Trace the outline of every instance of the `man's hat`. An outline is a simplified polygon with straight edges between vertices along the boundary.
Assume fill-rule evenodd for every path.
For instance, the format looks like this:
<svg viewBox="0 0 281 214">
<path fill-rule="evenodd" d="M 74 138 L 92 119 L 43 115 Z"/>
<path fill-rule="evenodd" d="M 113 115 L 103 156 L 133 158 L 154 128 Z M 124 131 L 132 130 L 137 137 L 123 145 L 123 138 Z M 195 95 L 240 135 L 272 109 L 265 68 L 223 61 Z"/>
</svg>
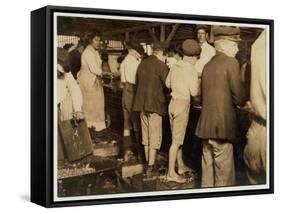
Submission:
<svg viewBox="0 0 281 214">
<path fill-rule="evenodd" d="M 238 27 L 228 26 L 214 26 L 213 28 L 214 38 L 215 42 L 217 40 L 224 39 L 237 42 L 241 40 L 240 35 L 240 29 Z"/>
<path fill-rule="evenodd" d="M 197 41 L 196 41 L 192 39 L 186 39 L 182 44 L 182 50 L 184 55 L 191 56 L 199 56 L 201 52 L 201 48 Z"/>
<path fill-rule="evenodd" d="M 127 47 L 128 49 L 132 49 L 136 51 L 141 55 L 145 54 L 144 53 L 144 49 L 143 48 L 139 43 L 135 42 L 129 42 L 128 44 L 127 42 Z"/>
</svg>

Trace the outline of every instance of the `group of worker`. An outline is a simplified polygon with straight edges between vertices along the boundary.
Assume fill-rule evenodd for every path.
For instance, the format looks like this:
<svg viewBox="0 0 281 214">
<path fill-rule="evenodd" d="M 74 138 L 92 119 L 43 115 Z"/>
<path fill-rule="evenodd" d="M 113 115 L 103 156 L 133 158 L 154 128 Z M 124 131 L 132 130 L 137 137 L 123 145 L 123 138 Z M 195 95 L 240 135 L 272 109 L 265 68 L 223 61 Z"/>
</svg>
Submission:
<svg viewBox="0 0 281 214">
<path fill-rule="evenodd" d="M 136 148 L 139 161 L 146 164 L 146 175 L 151 178 L 157 169 L 156 157 L 162 143 L 162 119 L 165 114 L 169 116 L 172 137 L 172 141 L 169 151 L 169 159 L 167 180 L 179 183 L 184 183 L 188 180 L 185 175 L 191 169 L 184 164 L 182 147 L 189 118 L 189 113 L 192 97 L 200 97 L 202 109 L 195 134 L 202 140 L 203 147 L 202 160 L 202 174 L 201 187 L 228 186 L 235 185 L 235 169 L 233 151 L 233 144 L 237 141 L 236 132 L 236 106 L 245 106 L 247 99 L 239 64 L 235 57 L 238 51 L 238 44 L 241 39 L 239 27 L 223 26 L 213 26 L 214 46 L 208 44 L 209 32 L 209 27 L 204 25 L 198 25 L 196 29 L 197 39 L 186 39 L 174 52 L 176 61 L 167 66 L 167 44 L 162 42 L 155 42 L 152 47 L 153 51 L 152 55 L 144 57 L 143 47 L 139 43 L 130 42 L 125 45 L 129 52 L 120 64 L 121 81 L 123 86 L 122 103 L 124 123 L 123 140 L 123 149 L 132 147 Z M 99 52 L 101 40 L 101 35 L 97 30 L 93 30 L 87 37 L 87 45 L 81 56 L 81 64 L 76 81 L 69 72 L 71 68 L 64 63 L 65 55 L 62 49 L 58 48 L 58 102 L 60 109 L 64 109 L 64 119 L 85 117 L 91 136 L 102 136 L 107 134 L 105 119 L 104 96 L 102 81 L 102 62 Z M 248 142 L 245 151 L 245 162 L 250 183 L 257 183 L 264 182 L 266 169 L 265 156 L 266 132 L 260 132 L 267 127 L 259 122 L 253 122 L 259 129 L 259 135 L 264 134 L 258 138 L 259 143 Z M 167 91 L 170 91 L 171 99 L 167 107 Z M 257 142 L 254 131 L 252 127 L 252 138 Z M 265 115 L 258 115 L 261 119 L 265 120 Z M 65 97 L 72 97 L 71 101 Z M 261 95 L 256 93 L 256 97 Z M 73 102 L 70 106 L 68 102 Z"/>
</svg>

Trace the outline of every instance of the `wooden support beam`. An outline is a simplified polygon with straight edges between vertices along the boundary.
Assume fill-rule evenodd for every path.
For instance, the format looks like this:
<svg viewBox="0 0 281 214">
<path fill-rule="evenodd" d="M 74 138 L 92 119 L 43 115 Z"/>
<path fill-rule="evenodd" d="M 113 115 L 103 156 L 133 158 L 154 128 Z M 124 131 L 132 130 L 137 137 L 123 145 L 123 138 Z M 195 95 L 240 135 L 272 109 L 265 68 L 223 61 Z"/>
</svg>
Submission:
<svg viewBox="0 0 281 214">
<path fill-rule="evenodd" d="M 162 23 L 160 26 L 160 42 L 165 42 L 165 25 Z"/>
<path fill-rule="evenodd" d="M 130 41 L 130 37 L 129 32 L 125 32 L 125 41 L 128 42 Z"/>
<path fill-rule="evenodd" d="M 110 31 L 105 32 L 102 34 L 106 36 L 109 35 L 123 34 L 127 32 L 131 32 L 143 30 L 146 30 L 152 27 L 155 27 L 160 25 L 160 23 L 154 23 L 150 24 L 146 24 L 134 27 L 121 29 L 120 30 Z"/>
<path fill-rule="evenodd" d="M 166 44 L 169 45 L 174 36 L 176 32 L 179 27 L 179 24 L 175 24 L 174 26 L 173 24 L 172 30 L 166 40 Z"/>
</svg>

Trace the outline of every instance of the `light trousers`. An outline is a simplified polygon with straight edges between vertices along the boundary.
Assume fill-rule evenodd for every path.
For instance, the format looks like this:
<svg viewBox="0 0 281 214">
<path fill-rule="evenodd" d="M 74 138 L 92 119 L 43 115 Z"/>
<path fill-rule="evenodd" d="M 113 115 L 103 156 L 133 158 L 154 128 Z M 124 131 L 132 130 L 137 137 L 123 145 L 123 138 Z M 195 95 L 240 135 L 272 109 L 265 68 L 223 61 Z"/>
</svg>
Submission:
<svg viewBox="0 0 281 214">
<path fill-rule="evenodd" d="M 233 153 L 233 146 L 231 143 L 223 141 L 214 140 L 208 139 L 210 140 L 204 140 L 203 143 L 202 166 L 202 176 L 201 187 L 212 187 L 227 186 L 231 186 L 235 184 L 235 169 Z"/>
</svg>

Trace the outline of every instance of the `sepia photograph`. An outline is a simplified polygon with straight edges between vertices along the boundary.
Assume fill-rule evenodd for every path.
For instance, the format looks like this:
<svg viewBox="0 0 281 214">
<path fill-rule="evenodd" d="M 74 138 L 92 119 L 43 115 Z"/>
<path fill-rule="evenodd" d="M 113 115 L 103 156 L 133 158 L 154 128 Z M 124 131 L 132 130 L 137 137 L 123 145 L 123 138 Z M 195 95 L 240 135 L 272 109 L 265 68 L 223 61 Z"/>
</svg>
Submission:
<svg viewBox="0 0 281 214">
<path fill-rule="evenodd" d="M 53 148 L 52 152 L 53 198 L 55 202 L 122 198 L 151 197 L 172 195 L 260 190 L 270 189 L 271 173 L 270 109 L 270 60 L 270 26 L 266 24 L 232 21 L 218 21 L 214 19 L 158 17 L 153 16 L 82 13 L 54 12 L 52 22 L 53 57 L 51 66 L 53 81 Z"/>
</svg>

